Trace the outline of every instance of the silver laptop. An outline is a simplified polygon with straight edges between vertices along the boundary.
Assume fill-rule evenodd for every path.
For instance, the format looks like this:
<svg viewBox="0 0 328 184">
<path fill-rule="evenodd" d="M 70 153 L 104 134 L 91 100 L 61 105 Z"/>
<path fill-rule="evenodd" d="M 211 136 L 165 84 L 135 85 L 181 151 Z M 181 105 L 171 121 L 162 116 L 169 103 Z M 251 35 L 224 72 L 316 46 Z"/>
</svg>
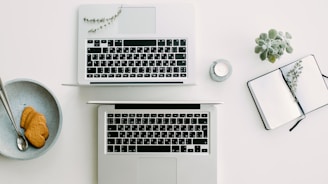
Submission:
<svg viewBox="0 0 328 184">
<path fill-rule="evenodd" d="M 194 27 L 194 10 L 192 5 L 186 4 L 143 4 L 139 5 L 117 4 L 111 4 L 109 5 L 83 5 L 79 7 L 78 14 L 78 83 L 81 85 L 111 85 L 166 84 L 192 84 L 195 82 L 194 69 L 195 58 Z"/>
<path fill-rule="evenodd" d="M 213 184 L 217 184 L 217 137 L 216 133 L 218 120 L 216 106 L 219 102 L 192 102 L 134 101 L 129 102 L 88 102 L 91 103 L 101 104 L 98 109 L 98 184 L 197 184 L 202 183 Z"/>
</svg>

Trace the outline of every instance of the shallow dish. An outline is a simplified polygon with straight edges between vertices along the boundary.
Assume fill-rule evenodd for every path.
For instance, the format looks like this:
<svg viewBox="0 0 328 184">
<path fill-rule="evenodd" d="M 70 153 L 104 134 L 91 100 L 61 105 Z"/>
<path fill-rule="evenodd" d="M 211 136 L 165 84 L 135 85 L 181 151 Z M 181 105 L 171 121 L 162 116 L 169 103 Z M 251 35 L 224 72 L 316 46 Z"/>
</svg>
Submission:
<svg viewBox="0 0 328 184">
<path fill-rule="evenodd" d="M 16 144 L 16 139 L 17 135 L 13 126 L 11 123 L 2 103 L 0 101 L 0 153 L 1 155 L 15 159 L 23 159 L 23 160 L 36 158 L 42 155 L 48 151 L 53 145 L 56 141 L 60 133 L 62 124 L 62 114 L 61 110 L 60 105 L 54 95 L 45 87 L 41 84 L 39 82 L 27 79 L 17 79 L 10 81 L 6 82 L 5 86 L 9 102 L 11 106 L 15 120 L 18 126 L 22 133 L 24 133 L 24 129 L 20 128 L 20 121 L 21 115 L 25 107 L 31 106 L 37 111 L 43 114 L 46 118 L 49 131 L 49 136 L 46 143 L 43 147 L 39 149 L 34 147 L 30 144 L 26 151 L 19 151 Z"/>
</svg>

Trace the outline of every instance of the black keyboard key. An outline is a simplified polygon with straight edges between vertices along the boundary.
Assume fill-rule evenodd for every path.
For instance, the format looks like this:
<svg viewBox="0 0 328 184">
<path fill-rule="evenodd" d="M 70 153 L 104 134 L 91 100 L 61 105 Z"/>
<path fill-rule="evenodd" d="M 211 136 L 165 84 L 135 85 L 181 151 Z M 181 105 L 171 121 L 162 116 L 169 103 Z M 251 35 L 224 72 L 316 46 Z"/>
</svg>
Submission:
<svg viewBox="0 0 328 184">
<path fill-rule="evenodd" d="M 165 46 L 165 40 L 158 40 L 158 46 Z"/>
<path fill-rule="evenodd" d="M 128 151 L 128 147 L 126 146 L 122 146 L 121 149 L 122 152 L 127 152 Z"/>
<path fill-rule="evenodd" d="M 185 46 L 186 44 L 186 40 L 182 39 L 181 41 L 180 39 L 180 44 L 181 46 Z"/>
<path fill-rule="evenodd" d="M 113 40 L 108 40 L 108 46 L 113 46 L 114 44 Z"/>
<path fill-rule="evenodd" d="M 97 72 L 97 68 L 87 68 L 87 72 L 88 74 L 95 73 Z"/>
<path fill-rule="evenodd" d="M 208 135 L 207 131 L 203 131 L 203 137 L 206 138 L 208 137 Z"/>
<path fill-rule="evenodd" d="M 89 48 L 87 49 L 88 53 L 101 53 L 102 51 L 102 49 L 100 48 Z"/>
<path fill-rule="evenodd" d="M 114 150 L 113 146 L 107 146 L 107 152 L 114 152 Z"/>
<path fill-rule="evenodd" d="M 201 124 L 207 124 L 207 119 L 201 118 L 199 120 L 198 118 L 198 123 Z"/>
<path fill-rule="evenodd" d="M 93 55 L 89 54 L 87 56 L 87 61 L 90 62 L 92 61 L 92 56 Z"/>
<path fill-rule="evenodd" d="M 136 139 L 130 139 L 130 144 L 136 144 Z"/>
<path fill-rule="evenodd" d="M 137 146 L 137 152 L 171 152 L 171 147 L 169 146 Z"/>
<path fill-rule="evenodd" d="M 115 125 L 108 125 L 107 129 L 110 130 L 117 130 L 117 126 Z"/>
<path fill-rule="evenodd" d="M 115 40 L 114 44 L 115 42 L 115 46 L 122 46 L 123 42 L 122 44 L 122 40 Z"/>
<path fill-rule="evenodd" d="M 193 139 L 193 144 L 207 144 L 207 139 Z"/>
<path fill-rule="evenodd" d="M 108 132 L 108 137 L 118 137 L 118 132 Z"/>
<path fill-rule="evenodd" d="M 100 45 L 100 40 L 94 40 L 94 46 L 99 47 Z"/>
<path fill-rule="evenodd" d="M 136 146 L 128 146 L 128 152 L 136 152 Z"/>
<path fill-rule="evenodd" d="M 114 152 L 120 152 L 121 148 L 120 150 L 120 146 L 114 146 Z"/>
<path fill-rule="evenodd" d="M 161 144 L 159 145 L 164 144 L 164 139 L 158 139 L 158 144 Z"/>
<path fill-rule="evenodd" d="M 156 46 L 156 40 L 124 40 L 124 46 Z"/>
<path fill-rule="evenodd" d="M 186 52 L 186 47 L 179 47 L 179 52 Z"/>
<path fill-rule="evenodd" d="M 107 142 L 109 144 L 115 144 L 115 139 L 108 139 Z"/>
<path fill-rule="evenodd" d="M 186 59 L 186 55 L 184 54 L 175 54 L 175 59 Z"/>
<path fill-rule="evenodd" d="M 180 147 L 178 146 L 172 146 L 172 152 L 180 152 Z"/>
<path fill-rule="evenodd" d="M 178 61 L 177 62 L 177 66 L 186 66 L 187 64 L 188 63 L 184 60 L 180 60 Z"/>
</svg>

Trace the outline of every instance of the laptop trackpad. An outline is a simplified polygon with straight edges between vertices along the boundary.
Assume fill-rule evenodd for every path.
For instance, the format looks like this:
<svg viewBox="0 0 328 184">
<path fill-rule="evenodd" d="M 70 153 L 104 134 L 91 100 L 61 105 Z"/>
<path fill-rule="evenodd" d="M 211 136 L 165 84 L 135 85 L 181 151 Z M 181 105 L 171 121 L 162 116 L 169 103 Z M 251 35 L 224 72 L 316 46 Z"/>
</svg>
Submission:
<svg viewBox="0 0 328 184">
<path fill-rule="evenodd" d="M 153 157 L 155 158 L 140 158 L 139 161 L 139 184 L 176 184 L 177 182 L 177 167 L 176 162 L 177 164 L 176 158 L 157 158 Z"/>
<path fill-rule="evenodd" d="M 156 33 L 156 8 L 152 7 L 128 7 L 124 8 L 123 6 L 122 11 L 122 12 L 120 16 L 119 24 L 118 29 L 119 27 L 119 33 L 128 34 L 152 34 Z"/>
</svg>

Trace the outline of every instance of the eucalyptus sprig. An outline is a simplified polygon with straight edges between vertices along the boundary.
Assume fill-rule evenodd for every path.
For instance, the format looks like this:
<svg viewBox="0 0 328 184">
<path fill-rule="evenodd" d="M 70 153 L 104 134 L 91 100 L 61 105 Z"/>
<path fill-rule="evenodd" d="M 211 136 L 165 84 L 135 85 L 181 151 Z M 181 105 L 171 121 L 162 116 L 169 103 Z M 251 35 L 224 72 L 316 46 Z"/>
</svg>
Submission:
<svg viewBox="0 0 328 184">
<path fill-rule="evenodd" d="M 287 32 L 285 33 L 278 31 L 274 29 L 270 29 L 267 33 L 261 33 L 258 38 L 254 39 L 257 45 L 255 48 L 255 53 L 260 54 L 260 58 L 262 61 L 266 59 L 272 63 L 273 63 L 283 55 L 285 51 L 288 53 L 292 53 L 293 49 L 291 45 L 290 44 L 290 39 L 292 38 L 291 34 Z"/>
<path fill-rule="evenodd" d="M 301 65 L 302 61 L 301 60 L 299 61 L 294 65 L 293 69 L 292 69 L 287 73 L 286 78 L 287 84 L 289 87 L 294 97 L 296 97 L 296 93 L 297 85 L 298 78 L 302 72 L 303 66 Z"/>
<path fill-rule="evenodd" d="M 121 6 L 116 13 L 116 14 L 109 18 L 97 18 L 99 19 L 94 18 L 90 19 L 86 18 L 83 18 L 83 21 L 87 23 L 94 24 L 103 24 L 98 27 L 93 29 L 90 29 L 88 32 L 94 33 L 108 26 L 121 14 L 122 10 L 122 6 Z"/>
</svg>

